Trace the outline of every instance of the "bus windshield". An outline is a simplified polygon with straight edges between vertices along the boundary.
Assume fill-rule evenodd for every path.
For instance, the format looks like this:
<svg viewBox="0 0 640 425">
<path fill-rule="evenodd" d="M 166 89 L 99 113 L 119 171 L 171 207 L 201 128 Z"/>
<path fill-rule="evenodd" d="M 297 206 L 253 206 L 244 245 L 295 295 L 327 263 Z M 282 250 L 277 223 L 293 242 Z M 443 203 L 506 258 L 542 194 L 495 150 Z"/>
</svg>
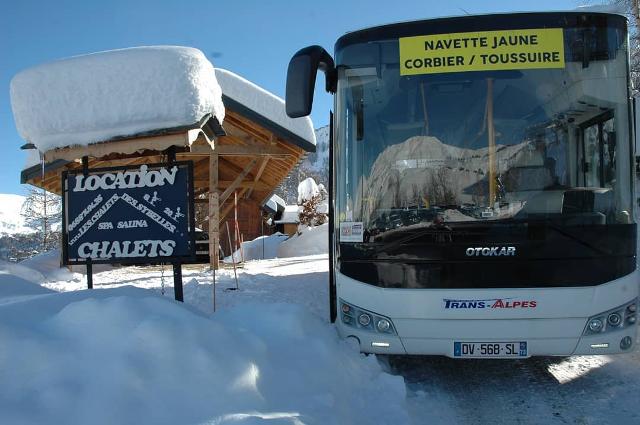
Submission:
<svg viewBox="0 0 640 425">
<path fill-rule="evenodd" d="M 534 220 L 553 221 L 565 226 L 624 224 L 633 222 L 631 194 L 631 167 L 628 72 L 625 32 L 617 28 L 601 27 L 564 28 L 564 68 L 495 70 L 401 75 L 398 37 L 347 45 L 337 51 L 338 78 L 336 108 L 336 173 L 342 177 L 336 181 L 336 216 L 339 221 L 362 223 L 365 242 L 374 242 L 376 237 L 398 229 L 500 223 L 526 223 Z"/>
</svg>

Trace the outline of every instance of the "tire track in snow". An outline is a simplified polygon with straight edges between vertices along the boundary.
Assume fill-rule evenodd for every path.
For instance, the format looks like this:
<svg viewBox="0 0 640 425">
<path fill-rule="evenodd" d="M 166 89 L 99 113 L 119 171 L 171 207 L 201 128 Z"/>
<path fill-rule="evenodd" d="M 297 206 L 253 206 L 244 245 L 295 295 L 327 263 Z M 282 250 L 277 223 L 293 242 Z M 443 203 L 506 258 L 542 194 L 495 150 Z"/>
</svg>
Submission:
<svg viewBox="0 0 640 425">
<path fill-rule="evenodd" d="M 637 348 L 633 353 L 617 356 L 544 357 L 521 360 L 456 360 L 443 357 L 425 357 L 395 356 L 382 360 L 392 373 L 403 376 L 407 386 L 407 403 L 414 424 L 597 424 L 640 423 L 640 353 Z"/>
</svg>

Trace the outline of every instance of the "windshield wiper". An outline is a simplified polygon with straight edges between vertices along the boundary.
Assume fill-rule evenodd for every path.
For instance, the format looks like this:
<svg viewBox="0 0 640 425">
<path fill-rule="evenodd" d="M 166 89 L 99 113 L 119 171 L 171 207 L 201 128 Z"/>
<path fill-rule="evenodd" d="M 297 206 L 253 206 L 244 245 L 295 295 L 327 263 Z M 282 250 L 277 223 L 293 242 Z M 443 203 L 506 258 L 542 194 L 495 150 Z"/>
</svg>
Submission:
<svg viewBox="0 0 640 425">
<path fill-rule="evenodd" d="M 440 223 L 426 229 L 413 232 L 409 235 L 390 242 L 376 242 L 377 244 L 381 244 L 381 246 L 376 247 L 375 252 L 379 253 L 384 250 L 389 250 L 426 235 L 432 235 L 436 237 L 440 243 L 453 242 L 453 234 L 454 230 L 449 226 L 443 223 Z"/>
</svg>

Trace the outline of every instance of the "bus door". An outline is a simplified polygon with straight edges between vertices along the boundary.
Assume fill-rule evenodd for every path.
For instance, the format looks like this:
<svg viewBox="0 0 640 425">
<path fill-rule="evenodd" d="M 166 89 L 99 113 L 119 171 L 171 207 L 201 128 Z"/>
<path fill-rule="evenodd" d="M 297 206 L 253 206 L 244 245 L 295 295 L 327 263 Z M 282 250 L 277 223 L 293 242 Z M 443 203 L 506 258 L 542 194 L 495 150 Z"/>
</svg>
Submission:
<svg viewBox="0 0 640 425">
<path fill-rule="evenodd" d="M 616 158 L 615 125 L 613 113 L 609 112 L 592 119 L 580 126 L 580 138 L 581 142 L 578 151 L 578 162 L 581 166 L 578 169 L 577 181 L 585 187 L 590 187 L 611 188 L 615 179 L 615 162 Z"/>
</svg>

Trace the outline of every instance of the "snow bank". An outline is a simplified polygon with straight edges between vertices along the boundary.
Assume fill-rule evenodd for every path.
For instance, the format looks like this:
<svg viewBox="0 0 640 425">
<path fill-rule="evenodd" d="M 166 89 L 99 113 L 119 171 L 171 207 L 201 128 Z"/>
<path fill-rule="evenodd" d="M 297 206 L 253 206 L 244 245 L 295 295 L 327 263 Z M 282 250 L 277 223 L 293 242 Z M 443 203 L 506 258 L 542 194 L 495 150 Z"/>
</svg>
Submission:
<svg viewBox="0 0 640 425">
<path fill-rule="evenodd" d="M 279 232 L 278 232 L 272 235 L 259 237 L 251 241 L 246 241 L 242 243 L 243 253 L 238 250 L 233 254 L 233 260 L 231 256 L 226 257 L 224 260 L 225 263 L 231 263 L 235 260 L 236 263 L 242 261 L 242 253 L 244 256 L 244 260 L 247 261 L 265 259 L 272 259 L 277 257 L 279 245 L 289 237 Z"/>
<path fill-rule="evenodd" d="M 214 68 L 201 51 L 191 48 L 171 46 L 156 46 L 115 50 L 68 58 L 41 65 L 22 71 L 13 78 L 10 85 L 11 101 L 16 126 L 22 138 L 34 144 L 43 152 L 52 148 L 73 145 L 84 145 L 151 130 L 168 128 L 195 123 L 210 112 L 222 122 L 225 115 L 221 97 L 221 90 L 215 78 Z"/>
<path fill-rule="evenodd" d="M 404 379 L 384 373 L 375 358 L 362 356 L 338 338 L 334 328 L 300 307 L 286 304 L 251 304 L 220 313 L 209 318 L 171 300 L 153 295 L 149 291 L 131 287 L 113 289 L 47 294 L 24 298 L 0 305 L 0 358 L 6 366 L 0 374 L 0 423 L 15 424 L 186 424 L 269 423 L 288 424 L 341 424 L 354 423 L 407 424 Z"/>
<path fill-rule="evenodd" d="M 298 188 L 298 195 L 297 202 L 299 205 L 317 195 L 320 193 L 319 187 L 318 186 L 313 178 L 309 177 L 299 183 Z"/>
<path fill-rule="evenodd" d="M 76 277 L 66 268 L 60 268 L 61 254 L 59 249 L 52 250 L 42 253 L 28 259 L 24 260 L 19 263 L 23 267 L 31 269 L 37 272 L 42 276 L 42 280 L 40 282 L 46 281 L 63 280 L 71 280 Z"/>
<path fill-rule="evenodd" d="M 276 96 L 253 83 L 241 77 L 234 73 L 224 69 L 216 68 L 215 73 L 224 95 L 232 99 L 291 132 L 315 145 L 316 143 L 315 133 L 311 119 L 309 117 L 291 118 L 286 115 L 284 100 Z"/>
<path fill-rule="evenodd" d="M 282 258 L 287 257 L 294 257 L 319 254 L 324 254 L 328 253 L 328 223 L 315 227 L 299 226 L 299 230 L 301 234 L 292 236 L 291 238 L 281 244 L 278 250 L 278 257 Z"/>
<path fill-rule="evenodd" d="M 7 298 L 51 293 L 54 292 L 41 286 L 38 283 L 43 281 L 43 276 L 38 272 L 19 264 L 0 261 L 0 303 L 6 302 Z"/>
<path fill-rule="evenodd" d="M 78 274 L 86 274 L 86 267 L 77 265 L 71 267 L 71 271 L 66 267 L 60 267 L 61 257 L 60 249 L 55 249 L 34 256 L 28 259 L 22 261 L 18 264 L 31 269 L 41 274 L 45 279 L 38 281 L 40 283 L 44 281 L 64 281 L 77 280 L 83 278 Z M 109 264 L 94 264 L 92 269 L 93 273 L 97 273 L 113 269 L 114 266 Z"/>
</svg>

